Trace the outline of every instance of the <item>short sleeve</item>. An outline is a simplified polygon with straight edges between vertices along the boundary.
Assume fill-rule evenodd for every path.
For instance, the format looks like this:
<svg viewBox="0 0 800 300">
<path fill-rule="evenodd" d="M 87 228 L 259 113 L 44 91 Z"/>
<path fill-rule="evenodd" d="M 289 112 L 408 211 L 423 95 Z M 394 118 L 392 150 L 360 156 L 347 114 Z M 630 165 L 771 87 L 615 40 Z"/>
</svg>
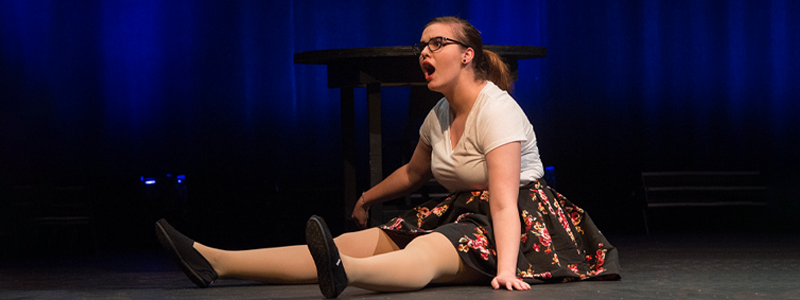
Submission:
<svg viewBox="0 0 800 300">
<path fill-rule="evenodd" d="M 421 141 L 430 146 L 433 144 L 431 133 L 435 130 L 441 130 L 441 125 L 439 119 L 441 116 L 439 115 L 447 115 L 447 110 L 446 110 L 448 103 L 445 98 L 442 98 L 429 112 L 423 123 L 420 127 L 419 133 Z"/>
<path fill-rule="evenodd" d="M 435 115 L 432 110 L 427 116 L 420 127 L 419 133 L 420 139 L 422 142 L 429 146 L 431 145 L 431 127 L 436 120 Z"/>
<path fill-rule="evenodd" d="M 492 103 L 485 103 L 481 110 L 480 114 L 476 121 L 477 131 L 479 134 L 478 140 L 480 145 L 481 151 L 484 155 L 494 149 L 505 144 L 518 141 L 523 143 L 527 141 L 526 130 L 530 125 L 526 116 L 517 103 L 509 97 L 505 97 L 486 102 L 494 102 Z"/>
</svg>

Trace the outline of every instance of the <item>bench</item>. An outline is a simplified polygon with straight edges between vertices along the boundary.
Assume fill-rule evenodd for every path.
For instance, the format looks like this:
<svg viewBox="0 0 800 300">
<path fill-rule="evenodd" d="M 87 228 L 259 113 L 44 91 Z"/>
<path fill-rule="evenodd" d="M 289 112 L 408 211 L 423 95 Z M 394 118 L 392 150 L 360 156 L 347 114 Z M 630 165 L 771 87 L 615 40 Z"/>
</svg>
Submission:
<svg viewBox="0 0 800 300">
<path fill-rule="evenodd" d="M 647 216 L 647 210 L 651 208 L 676 207 L 701 207 L 724 206 L 767 206 L 767 187 L 763 184 L 760 172 L 755 171 L 735 172 L 702 172 L 692 171 L 690 172 L 641 172 L 645 205 L 643 209 L 643 213 L 646 232 L 649 233 L 649 228 Z"/>
</svg>

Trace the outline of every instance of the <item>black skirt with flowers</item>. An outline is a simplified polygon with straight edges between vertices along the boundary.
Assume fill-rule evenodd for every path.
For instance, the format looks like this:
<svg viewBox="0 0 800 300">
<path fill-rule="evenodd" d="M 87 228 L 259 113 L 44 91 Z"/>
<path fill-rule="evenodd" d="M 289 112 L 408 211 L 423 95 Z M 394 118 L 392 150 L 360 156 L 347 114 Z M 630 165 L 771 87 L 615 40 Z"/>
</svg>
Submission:
<svg viewBox="0 0 800 300">
<path fill-rule="evenodd" d="M 518 204 L 522 229 L 518 259 L 517 276 L 530 283 L 559 282 L 581 280 L 616 280 L 620 278 L 620 269 L 617 250 L 606 239 L 585 212 L 546 184 L 542 179 L 520 188 Z M 406 212 L 380 227 L 402 248 L 414 237 L 433 232 L 442 233 L 451 241 L 466 264 L 491 278 L 495 276 L 497 267 L 495 246 L 489 207 L 489 191 L 456 192 L 445 198 L 431 200 Z"/>
</svg>

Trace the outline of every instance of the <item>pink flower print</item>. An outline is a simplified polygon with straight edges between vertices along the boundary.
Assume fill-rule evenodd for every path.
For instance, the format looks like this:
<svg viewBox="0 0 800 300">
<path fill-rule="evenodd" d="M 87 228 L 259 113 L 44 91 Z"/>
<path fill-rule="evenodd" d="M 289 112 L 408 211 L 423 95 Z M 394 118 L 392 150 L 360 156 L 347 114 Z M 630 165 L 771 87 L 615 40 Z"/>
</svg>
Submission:
<svg viewBox="0 0 800 300">
<path fill-rule="evenodd" d="M 489 194 L 488 190 L 484 191 L 483 191 L 480 196 L 480 200 L 483 201 L 488 201 Z"/>
<path fill-rule="evenodd" d="M 488 241 L 485 236 L 483 231 L 480 227 L 476 228 L 477 233 L 474 233 L 475 239 L 471 239 L 466 236 L 461 237 L 459 240 L 459 250 L 466 252 L 465 249 L 472 249 L 480 254 L 481 258 L 485 260 L 489 260 L 489 255 L 496 255 L 496 252 L 488 247 Z"/>
<path fill-rule="evenodd" d="M 584 210 L 577 206 L 573 204 L 571 205 L 572 209 L 573 210 L 579 213 L 584 213 Z"/>
<path fill-rule="evenodd" d="M 547 229 L 543 224 L 539 222 L 535 222 L 534 229 L 536 231 L 533 231 L 535 235 L 539 238 L 539 243 L 543 245 L 545 247 L 550 247 L 552 240 L 548 230 Z"/>
<path fill-rule="evenodd" d="M 568 269 L 569 269 L 574 273 L 577 275 L 579 275 L 579 271 L 577 267 L 577 264 L 568 264 Z"/>
<path fill-rule="evenodd" d="M 547 201 L 542 201 L 544 205 L 546 207 L 550 214 L 556 215 L 556 212 L 553 207 L 553 206 L 554 205 Z M 557 205 L 556 203 L 555 205 Z"/>
<path fill-rule="evenodd" d="M 596 267 L 599 267 L 603 265 L 604 263 L 605 258 L 607 250 L 605 249 L 598 249 L 596 252 Z"/>
<path fill-rule="evenodd" d="M 460 215 L 459 215 L 454 223 L 458 223 L 468 216 L 472 214 L 473 213 L 465 213 Z"/>
<path fill-rule="evenodd" d="M 431 211 L 426 207 L 418 207 L 420 208 L 416 208 L 417 212 L 417 227 L 421 227 L 424 222 L 424 219 L 430 215 Z"/>
<path fill-rule="evenodd" d="M 565 197 L 561 194 L 557 192 L 551 188 L 551 190 L 555 195 L 558 200 L 564 200 L 567 198 Z"/>
<path fill-rule="evenodd" d="M 560 223 L 564 229 L 568 234 L 574 243 L 577 244 L 577 243 L 568 222 L 569 222 L 564 214 L 562 209 L 556 205 L 558 205 L 559 204 L 555 203 L 553 203 L 557 206 L 558 212 L 558 219 Z"/>
<path fill-rule="evenodd" d="M 533 217 L 529 215 L 529 214 L 526 210 L 522 210 L 521 217 L 522 215 L 523 222 L 525 225 L 525 230 L 522 232 L 521 237 L 521 242 L 524 243 L 527 241 L 527 235 L 530 230 L 533 221 Z"/>
<path fill-rule="evenodd" d="M 581 215 L 577 212 L 574 211 L 570 213 L 570 216 L 573 224 L 578 225 L 581 223 Z"/>
<path fill-rule="evenodd" d="M 593 272 L 592 271 L 593 275 L 597 275 L 601 273 L 606 271 L 606 269 L 602 268 L 598 268 L 598 269 Z"/>
<path fill-rule="evenodd" d="M 522 243 L 526 243 L 527 239 L 528 232 L 530 232 L 534 222 L 535 218 L 529 214 L 526 210 L 523 210 L 522 213 L 523 221 L 525 225 L 525 229 L 522 235 L 521 239 Z"/>
<path fill-rule="evenodd" d="M 539 195 L 541 201 L 545 202 L 549 202 L 549 200 L 544 191 L 545 190 L 539 189 L 537 191 Z"/>
<path fill-rule="evenodd" d="M 396 230 L 402 227 L 401 223 L 403 222 L 403 219 L 399 217 L 395 218 L 394 219 L 392 225 L 386 226 L 382 226 L 383 229 L 394 230 Z"/>
<path fill-rule="evenodd" d="M 526 225 L 525 230 L 526 232 L 530 230 L 532 226 L 534 220 L 533 216 L 530 215 L 527 210 L 523 210 L 522 212 L 522 216 L 524 221 L 525 227 Z"/>
<path fill-rule="evenodd" d="M 439 206 L 435 207 L 432 211 L 432 213 L 437 215 L 437 216 L 441 217 L 446 210 L 447 212 L 448 206 L 449 205 L 442 205 L 444 206 Z"/>
<path fill-rule="evenodd" d="M 419 207 L 415 210 L 417 210 L 417 217 L 421 219 L 426 217 L 430 215 L 431 211 L 426 207 Z"/>
</svg>

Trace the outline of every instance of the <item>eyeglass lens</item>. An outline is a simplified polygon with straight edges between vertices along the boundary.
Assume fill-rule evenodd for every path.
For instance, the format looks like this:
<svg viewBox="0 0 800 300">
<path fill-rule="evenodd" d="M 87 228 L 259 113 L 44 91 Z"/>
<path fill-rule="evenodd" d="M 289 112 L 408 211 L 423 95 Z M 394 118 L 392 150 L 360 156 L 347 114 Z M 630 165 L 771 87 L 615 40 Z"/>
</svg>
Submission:
<svg viewBox="0 0 800 300">
<path fill-rule="evenodd" d="M 443 37 L 435 37 L 426 42 L 420 42 L 416 44 L 415 43 L 414 49 L 413 49 L 416 55 L 419 55 L 424 49 L 427 46 L 432 53 L 442 47 L 443 43 Z"/>
</svg>

